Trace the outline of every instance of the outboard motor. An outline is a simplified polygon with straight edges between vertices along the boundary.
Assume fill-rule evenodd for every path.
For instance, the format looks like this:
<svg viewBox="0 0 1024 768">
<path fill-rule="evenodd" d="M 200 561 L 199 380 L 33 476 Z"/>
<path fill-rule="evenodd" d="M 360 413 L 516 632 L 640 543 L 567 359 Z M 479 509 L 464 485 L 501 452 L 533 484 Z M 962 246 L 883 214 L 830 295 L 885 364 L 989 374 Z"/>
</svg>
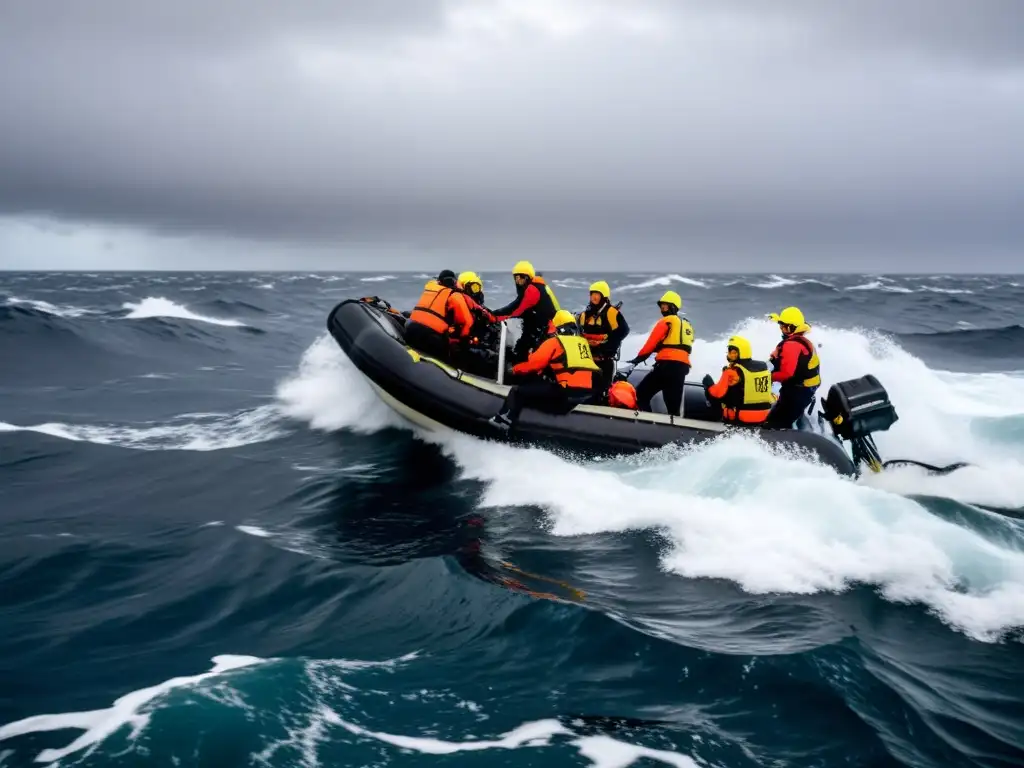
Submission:
<svg viewBox="0 0 1024 768">
<path fill-rule="evenodd" d="M 821 399 L 823 415 L 830 425 L 834 434 L 838 439 L 851 442 L 854 464 L 865 462 L 875 473 L 882 470 L 882 462 L 871 435 L 876 432 L 888 430 L 899 418 L 886 390 L 872 374 L 860 378 L 837 383 L 830 387 L 827 397 Z"/>
</svg>

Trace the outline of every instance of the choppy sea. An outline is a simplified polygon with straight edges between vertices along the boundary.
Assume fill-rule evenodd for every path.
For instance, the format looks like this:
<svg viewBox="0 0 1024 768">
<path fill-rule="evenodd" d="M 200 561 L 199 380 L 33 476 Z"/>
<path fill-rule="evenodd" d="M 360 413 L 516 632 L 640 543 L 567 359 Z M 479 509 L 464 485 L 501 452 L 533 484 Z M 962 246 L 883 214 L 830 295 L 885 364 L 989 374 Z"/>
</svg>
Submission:
<svg viewBox="0 0 1024 768">
<path fill-rule="evenodd" d="M 680 292 L 697 336 L 694 376 L 721 368 L 726 337 L 739 330 L 767 355 L 778 333 L 764 315 L 796 303 L 814 326 L 825 384 L 874 372 L 889 390 L 901 420 L 877 440 L 884 457 L 972 464 L 941 478 L 909 467 L 854 481 L 735 436 L 692 451 L 673 448 L 620 460 L 592 461 L 476 440 L 419 435 L 379 403 L 325 331 L 325 315 L 342 298 L 377 294 L 404 308 L 416 298 L 427 274 L 0 273 L 0 766 L 597 766 L 794 766 L 1021 766 L 1024 752 L 1024 276 L 549 274 L 563 306 L 582 307 L 590 280 L 606 278 L 634 330 L 623 351 L 633 354 L 657 316 L 656 298 L 669 287 Z M 512 297 L 510 275 L 485 272 L 488 304 Z"/>
</svg>

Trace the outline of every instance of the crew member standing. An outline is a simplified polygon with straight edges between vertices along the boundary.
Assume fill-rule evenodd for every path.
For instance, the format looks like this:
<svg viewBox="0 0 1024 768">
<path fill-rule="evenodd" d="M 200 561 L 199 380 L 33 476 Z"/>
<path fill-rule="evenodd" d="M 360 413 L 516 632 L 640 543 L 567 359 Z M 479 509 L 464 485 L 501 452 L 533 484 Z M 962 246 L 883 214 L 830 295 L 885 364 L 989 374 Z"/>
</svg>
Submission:
<svg viewBox="0 0 1024 768">
<path fill-rule="evenodd" d="M 693 328 L 687 319 L 678 315 L 682 304 L 680 296 L 675 291 L 668 291 L 657 301 L 663 317 L 654 325 L 647 341 L 636 357 L 629 362 L 635 365 L 647 359 L 651 354 L 655 354 L 655 365 L 637 387 L 638 409 L 650 411 L 652 398 L 660 391 L 663 395 L 667 411 L 671 415 L 680 416 L 681 412 L 685 379 L 690 370 L 690 355 L 694 338 Z"/>
<path fill-rule="evenodd" d="M 513 362 L 520 362 L 526 359 L 530 351 L 536 348 L 543 340 L 550 322 L 560 308 L 554 294 L 541 276 L 537 275 L 532 264 L 527 261 L 518 261 L 512 270 L 517 292 L 516 298 L 509 304 L 493 312 L 498 321 L 514 318 L 522 318 L 522 332 L 513 349 Z"/>
<path fill-rule="evenodd" d="M 765 427 L 786 429 L 792 427 L 794 423 L 810 405 L 821 382 L 818 358 L 814 344 L 804 335 L 811 330 L 799 308 L 789 307 L 778 314 L 771 314 L 770 318 L 778 323 L 783 338 L 769 357 L 773 366 L 772 381 L 782 383 L 778 399 L 766 422 Z"/>
<path fill-rule="evenodd" d="M 606 281 L 597 281 L 590 286 L 590 300 L 586 309 L 577 316 L 577 321 L 583 336 L 589 343 L 595 362 L 601 370 L 601 376 L 595 387 L 595 391 L 602 395 L 611 385 L 616 372 L 616 363 L 622 342 L 629 333 L 629 327 L 618 307 L 611 305 L 611 297 L 609 285 Z"/>
</svg>

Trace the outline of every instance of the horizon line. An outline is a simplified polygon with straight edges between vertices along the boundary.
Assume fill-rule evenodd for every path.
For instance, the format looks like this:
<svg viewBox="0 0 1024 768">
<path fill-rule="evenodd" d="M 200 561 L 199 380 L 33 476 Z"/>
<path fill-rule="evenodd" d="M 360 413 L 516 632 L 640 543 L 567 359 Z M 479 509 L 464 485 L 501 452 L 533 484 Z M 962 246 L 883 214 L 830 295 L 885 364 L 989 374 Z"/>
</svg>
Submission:
<svg viewBox="0 0 1024 768">
<path fill-rule="evenodd" d="M 1024 272 L 1009 272 L 980 270 L 974 271 L 836 271 L 774 270 L 770 272 L 761 272 L 742 270 L 692 270 L 671 272 L 652 270 L 622 270 L 598 269 L 590 270 L 568 269 L 541 269 L 537 273 L 578 274 L 592 275 L 596 272 L 609 275 L 640 274 L 664 275 L 677 274 L 683 277 L 690 275 L 805 275 L 810 276 L 821 275 L 902 276 L 964 276 L 1019 277 L 1024 276 Z M 165 269 L 71 268 L 19 269 L 0 267 L 0 273 L 19 274 L 82 274 L 101 273 L 124 274 L 192 274 L 244 273 L 293 274 L 338 274 L 351 273 L 384 275 L 388 273 L 403 274 L 419 274 L 430 271 L 422 268 L 383 269 L 379 268 L 325 269 L 230 268 L 208 269 Z M 504 271 L 508 268 L 495 269 L 479 269 L 481 273 Z"/>
</svg>

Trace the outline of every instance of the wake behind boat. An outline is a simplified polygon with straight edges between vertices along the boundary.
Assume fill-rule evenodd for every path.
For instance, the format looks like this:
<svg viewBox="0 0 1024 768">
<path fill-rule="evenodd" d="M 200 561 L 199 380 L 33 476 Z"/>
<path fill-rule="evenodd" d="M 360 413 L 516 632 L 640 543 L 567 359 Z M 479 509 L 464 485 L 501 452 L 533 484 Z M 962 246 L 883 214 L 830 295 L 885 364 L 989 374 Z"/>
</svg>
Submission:
<svg viewBox="0 0 1024 768">
<path fill-rule="evenodd" d="M 854 477 L 864 462 L 877 471 L 882 465 L 870 434 L 888 429 L 898 418 L 883 386 L 870 376 L 833 385 L 822 403 L 823 412 L 802 415 L 793 429 L 773 430 L 721 423 L 719 411 L 707 401 L 702 385 L 686 383 L 682 416 L 667 415 L 660 395 L 652 404 L 657 413 L 601 405 L 581 404 L 565 415 L 525 408 L 511 434 L 497 428 L 488 421 L 500 408 L 509 390 L 505 361 L 510 345 L 505 323 L 473 373 L 459 369 L 413 349 L 404 341 L 405 317 L 378 297 L 344 300 L 330 312 L 326 325 L 333 338 L 386 404 L 407 420 L 430 431 L 455 431 L 482 438 L 556 447 L 590 455 L 623 455 L 672 444 L 699 444 L 735 430 L 753 434 L 767 443 L 792 447 L 795 453 L 810 454 L 842 474 Z M 647 371 L 638 369 L 630 378 L 635 384 Z M 843 440 L 850 442 L 849 454 Z"/>
</svg>

